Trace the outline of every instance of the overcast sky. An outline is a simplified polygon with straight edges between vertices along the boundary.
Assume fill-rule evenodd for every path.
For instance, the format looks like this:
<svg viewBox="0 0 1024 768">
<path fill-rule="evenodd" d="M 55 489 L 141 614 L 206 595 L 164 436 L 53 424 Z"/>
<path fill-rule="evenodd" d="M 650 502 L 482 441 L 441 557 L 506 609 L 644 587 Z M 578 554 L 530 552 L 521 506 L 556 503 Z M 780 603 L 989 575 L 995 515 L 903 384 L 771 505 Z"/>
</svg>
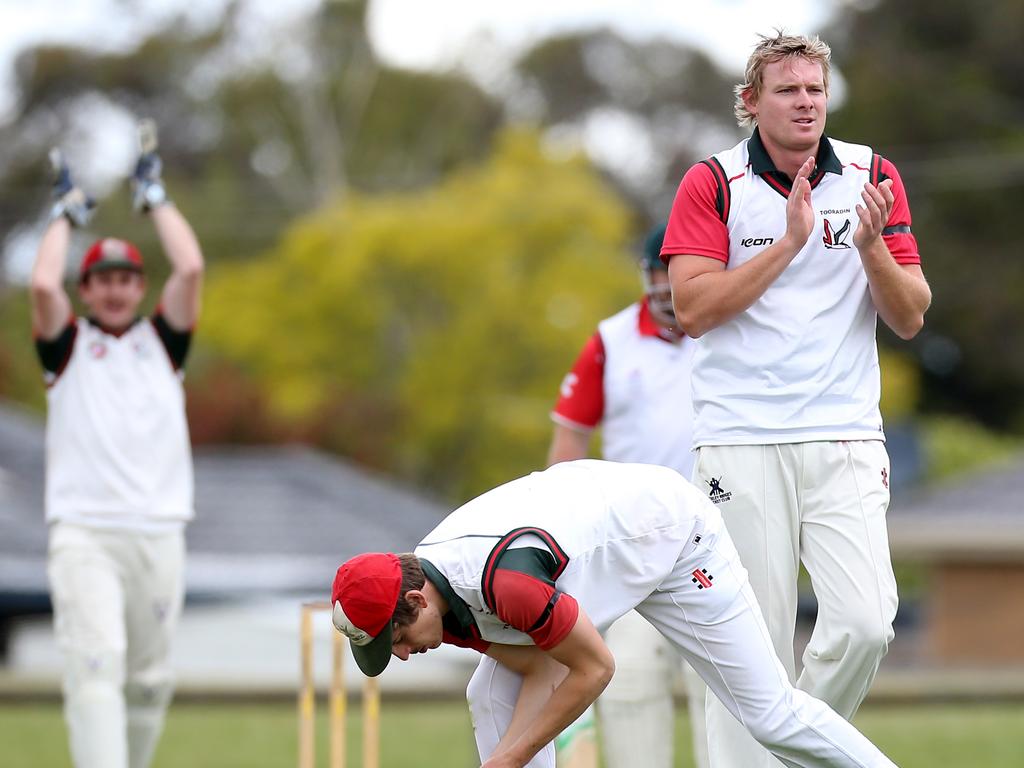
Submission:
<svg viewBox="0 0 1024 768">
<path fill-rule="evenodd" d="M 462 67 L 482 83 L 499 82 L 515 56 L 543 37 L 606 25 L 634 41 L 662 37 L 698 47 L 708 53 L 722 68 L 739 76 L 758 33 L 768 33 L 777 26 L 793 32 L 816 32 L 827 22 L 837 4 L 866 0 L 542 0 L 491 2 L 485 0 L 370 0 L 369 34 L 380 57 L 395 65 L 419 69 Z M 220 23 L 229 0 L 0 0 L 0 123 L 12 120 L 18 111 L 13 66 L 17 53 L 40 43 L 73 44 L 111 52 L 131 50 L 170 23 L 199 33 Z M 94 99 L 78 106 L 82 115 L 89 111 L 90 149 L 82 158 L 73 157 L 79 177 L 100 193 L 120 182 L 133 161 L 134 116 L 111 102 Z M 233 50 L 256 60 L 290 48 L 294 54 L 296 41 L 288 38 L 289 22 L 308 13 L 321 0 L 238 0 L 243 13 L 234 34 Z M 592 120 L 579 137 L 593 157 L 607 167 L 639 168 L 640 136 L 620 120 Z M 9 277 L 26 275 L 38 233 L 26 226 L 7 239 L 5 253 Z"/>
<path fill-rule="evenodd" d="M 701 47 L 723 67 L 739 73 L 757 34 L 781 26 L 798 33 L 820 29 L 840 0 L 623 0 L 519 0 L 501 3 L 478 0 L 371 0 L 370 32 L 378 52 L 391 63 L 414 68 L 448 67 L 463 62 L 479 62 L 490 53 L 502 59 L 551 34 L 606 25 L 635 40 L 662 36 Z M 185 24 L 198 30 L 218 22 L 228 0 L 0 0 L 0 118 L 14 106 L 11 66 L 17 51 L 38 42 L 75 43 L 108 50 L 130 50 L 149 32 L 184 14 Z M 281 21 L 306 11 L 319 0 L 240 0 L 253 33 L 282 27 Z"/>
<path fill-rule="evenodd" d="M 489 3 L 476 0 L 434 0 L 428 4 L 407 0 L 375 0 L 370 28 L 380 52 L 392 61 L 412 66 L 429 66 L 450 60 L 487 33 L 501 44 L 520 49 L 543 37 L 566 31 L 608 24 L 624 35 L 636 39 L 664 36 L 701 47 L 726 68 L 741 70 L 758 32 L 768 32 L 774 27 L 784 27 L 797 33 L 819 29 L 831 13 L 836 0 L 784 0 L 776 3 L 763 0 L 519 0 L 513 3 Z"/>
</svg>

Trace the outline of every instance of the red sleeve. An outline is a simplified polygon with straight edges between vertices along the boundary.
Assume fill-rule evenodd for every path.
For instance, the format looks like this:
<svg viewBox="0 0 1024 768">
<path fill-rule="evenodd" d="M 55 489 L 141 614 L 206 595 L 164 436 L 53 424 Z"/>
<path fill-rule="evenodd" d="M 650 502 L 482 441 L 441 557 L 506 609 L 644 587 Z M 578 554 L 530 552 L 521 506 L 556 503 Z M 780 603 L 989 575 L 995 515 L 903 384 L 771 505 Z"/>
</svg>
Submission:
<svg viewBox="0 0 1024 768">
<path fill-rule="evenodd" d="M 596 428 L 603 418 L 604 403 L 603 380 L 605 353 L 602 340 L 599 333 L 595 333 L 585 344 L 572 369 L 563 379 L 560 389 L 560 395 L 552 413 L 552 418 L 556 421 L 572 427 L 591 429 Z"/>
<path fill-rule="evenodd" d="M 572 596 L 558 591 L 548 582 L 517 571 L 499 568 L 496 572 L 493 583 L 495 610 L 497 616 L 509 625 L 529 635 L 536 645 L 543 650 L 549 650 L 563 641 L 575 624 L 579 614 L 579 605 Z"/>
<path fill-rule="evenodd" d="M 459 647 L 472 649 L 484 654 L 490 646 L 489 642 L 479 638 L 463 638 L 447 631 L 443 631 L 442 642 Z"/>
<path fill-rule="evenodd" d="M 680 183 L 669 217 L 661 253 L 662 261 L 667 264 L 673 255 L 686 254 L 705 256 L 728 262 L 729 242 L 728 231 L 716 208 L 717 182 L 711 169 L 706 163 L 698 163 L 690 168 Z"/>
<path fill-rule="evenodd" d="M 891 178 L 894 204 L 882 238 L 898 264 L 920 264 L 917 242 L 911 230 L 911 214 L 904 185 L 896 168 L 891 162 L 883 157 L 881 161 L 881 169 L 882 178 Z"/>
</svg>

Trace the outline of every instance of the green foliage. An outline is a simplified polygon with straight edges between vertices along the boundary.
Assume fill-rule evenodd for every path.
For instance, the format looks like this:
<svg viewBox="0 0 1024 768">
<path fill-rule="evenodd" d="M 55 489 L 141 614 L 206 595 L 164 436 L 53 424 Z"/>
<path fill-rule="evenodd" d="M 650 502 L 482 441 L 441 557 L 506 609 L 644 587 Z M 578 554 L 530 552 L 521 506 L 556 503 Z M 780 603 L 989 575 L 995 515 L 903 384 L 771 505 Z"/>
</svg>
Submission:
<svg viewBox="0 0 1024 768">
<path fill-rule="evenodd" d="M 884 419 L 888 422 L 902 422 L 911 418 L 915 413 L 920 392 L 920 374 L 916 363 L 908 354 L 883 347 L 879 351 L 879 360 L 881 371 L 881 395 L 880 406 Z"/>
<path fill-rule="evenodd" d="M 940 480 L 977 470 L 1009 460 L 1024 450 L 1024 440 L 995 433 L 975 422 L 963 418 L 943 416 L 924 419 L 922 433 L 929 481 Z"/>
<path fill-rule="evenodd" d="M 540 40 L 516 61 L 516 70 L 523 87 L 519 97 L 546 128 L 555 128 L 555 135 L 569 135 L 592 119 L 625 118 L 641 135 L 634 167 L 624 173 L 623 167 L 613 170 L 610 177 L 639 210 L 644 210 L 652 221 L 664 221 L 680 180 L 688 167 L 708 153 L 733 143 L 738 133 L 732 115 L 732 76 L 722 73 L 705 54 L 664 37 L 640 41 L 620 36 L 614 30 L 597 28 Z M 627 177 L 639 167 L 643 169 L 642 180 Z M 650 157 L 640 147 L 649 143 Z M 716 136 L 715 146 L 709 147 L 709 138 Z"/>
<path fill-rule="evenodd" d="M 909 193 L 914 230 L 934 297 L 923 333 L 911 346 L 924 369 L 922 409 L 968 413 L 997 429 L 1024 430 L 1024 403 L 1019 396 L 1024 383 L 1024 325 L 1019 318 L 1024 289 L 1024 261 L 1016 257 L 1019 212 L 1024 206 L 1024 51 L 1018 31 L 1024 27 L 1024 5 L 1017 0 L 983 0 L 970 4 L 887 0 L 844 10 L 823 37 L 831 42 L 847 87 L 845 104 L 829 116 L 829 132 L 839 138 L 868 143 L 896 163 Z"/>
<path fill-rule="evenodd" d="M 38 409 L 42 409 L 45 401 L 45 390 L 42 371 L 35 353 L 31 331 L 30 314 L 27 292 L 18 291 L 0 284 L 0 398 L 7 398 L 29 404 Z"/>
<path fill-rule="evenodd" d="M 19 101 L 16 119 L 0 126 L 0 228 L 10 229 L 39 215 L 48 193 L 47 149 L 61 144 L 73 158 L 91 148 L 83 139 L 99 106 L 157 119 L 169 193 L 188 214 L 210 261 L 250 256 L 270 246 L 291 219 L 349 188 L 368 190 L 423 187 L 456 168 L 485 156 L 502 118 L 501 106 L 466 77 L 394 70 L 377 59 L 365 30 L 366 1 L 323 2 L 287 30 L 267 30 L 268 47 L 284 48 L 276 56 L 238 50 L 238 30 L 247 12 L 240 3 L 228 3 L 221 24 L 202 34 L 174 20 L 133 49 L 116 51 L 49 45 L 24 51 L 17 66 Z M 119 193 L 102 202 L 95 230 L 132 238 L 133 222 Z M 306 70 L 294 71 L 294 59 L 306 57 Z"/>
<path fill-rule="evenodd" d="M 551 425 L 547 418 L 561 377 L 598 320 L 637 296 L 639 285 L 628 256 L 629 216 L 619 201 L 581 158 L 555 161 L 545 156 L 535 135 L 522 131 L 505 134 L 495 155 L 481 167 L 457 173 L 431 191 L 370 198 L 354 194 L 296 222 L 273 251 L 253 263 L 222 265 L 210 276 L 202 340 L 254 376 L 276 416 L 306 426 L 307 434 L 326 446 L 462 498 L 541 465 Z"/>
</svg>

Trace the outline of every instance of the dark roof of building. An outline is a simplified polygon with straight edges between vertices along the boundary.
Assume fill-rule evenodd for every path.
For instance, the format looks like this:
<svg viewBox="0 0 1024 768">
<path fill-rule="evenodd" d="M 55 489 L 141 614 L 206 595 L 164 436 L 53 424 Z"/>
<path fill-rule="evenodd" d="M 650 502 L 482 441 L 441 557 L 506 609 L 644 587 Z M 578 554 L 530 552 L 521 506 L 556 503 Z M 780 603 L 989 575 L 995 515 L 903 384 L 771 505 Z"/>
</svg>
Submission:
<svg viewBox="0 0 1024 768">
<path fill-rule="evenodd" d="M 943 483 L 894 497 L 888 516 L 890 543 L 895 557 L 928 560 L 1024 560 L 1024 456 L 1018 456 L 997 466 Z"/>
<path fill-rule="evenodd" d="M 449 510 L 441 504 L 388 478 L 301 446 L 199 448 L 195 454 L 196 518 L 187 528 L 188 555 L 187 582 L 191 594 L 219 594 L 263 590 L 325 593 L 338 563 L 360 552 L 380 550 L 409 551 Z M 0 404 L 0 592 L 46 591 L 45 568 L 47 533 L 43 512 L 44 450 L 43 424 L 37 417 L 13 406 Z"/>
</svg>

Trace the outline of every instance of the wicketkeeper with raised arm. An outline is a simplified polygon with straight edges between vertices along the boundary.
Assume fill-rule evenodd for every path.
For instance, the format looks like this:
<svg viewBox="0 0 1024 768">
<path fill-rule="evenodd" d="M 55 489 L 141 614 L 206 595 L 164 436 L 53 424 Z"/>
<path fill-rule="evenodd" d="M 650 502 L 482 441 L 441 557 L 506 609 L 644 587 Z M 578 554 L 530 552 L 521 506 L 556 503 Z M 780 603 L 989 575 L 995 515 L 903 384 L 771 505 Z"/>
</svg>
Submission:
<svg viewBox="0 0 1024 768">
<path fill-rule="evenodd" d="M 63 285 L 72 229 L 88 224 L 94 204 L 73 182 L 68 167 L 55 152 L 54 210 L 39 247 L 31 279 L 32 326 L 48 389 L 46 515 L 50 530 L 48 570 L 57 641 L 65 662 L 63 689 L 72 760 L 76 768 L 145 768 L 153 756 L 172 691 L 169 644 L 183 601 L 184 527 L 193 514 L 193 483 L 190 444 L 185 414 L 182 369 L 199 311 L 204 262 L 197 239 L 181 213 L 166 198 L 153 132 L 147 131 L 131 183 L 134 208 L 150 218 L 172 269 L 154 313 L 144 319 L 137 314 L 146 292 L 143 258 L 134 244 L 115 238 L 100 239 L 87 250 L 79 268 L 77 292 L 87 314 L 77 317 Z"/>
</svg>

